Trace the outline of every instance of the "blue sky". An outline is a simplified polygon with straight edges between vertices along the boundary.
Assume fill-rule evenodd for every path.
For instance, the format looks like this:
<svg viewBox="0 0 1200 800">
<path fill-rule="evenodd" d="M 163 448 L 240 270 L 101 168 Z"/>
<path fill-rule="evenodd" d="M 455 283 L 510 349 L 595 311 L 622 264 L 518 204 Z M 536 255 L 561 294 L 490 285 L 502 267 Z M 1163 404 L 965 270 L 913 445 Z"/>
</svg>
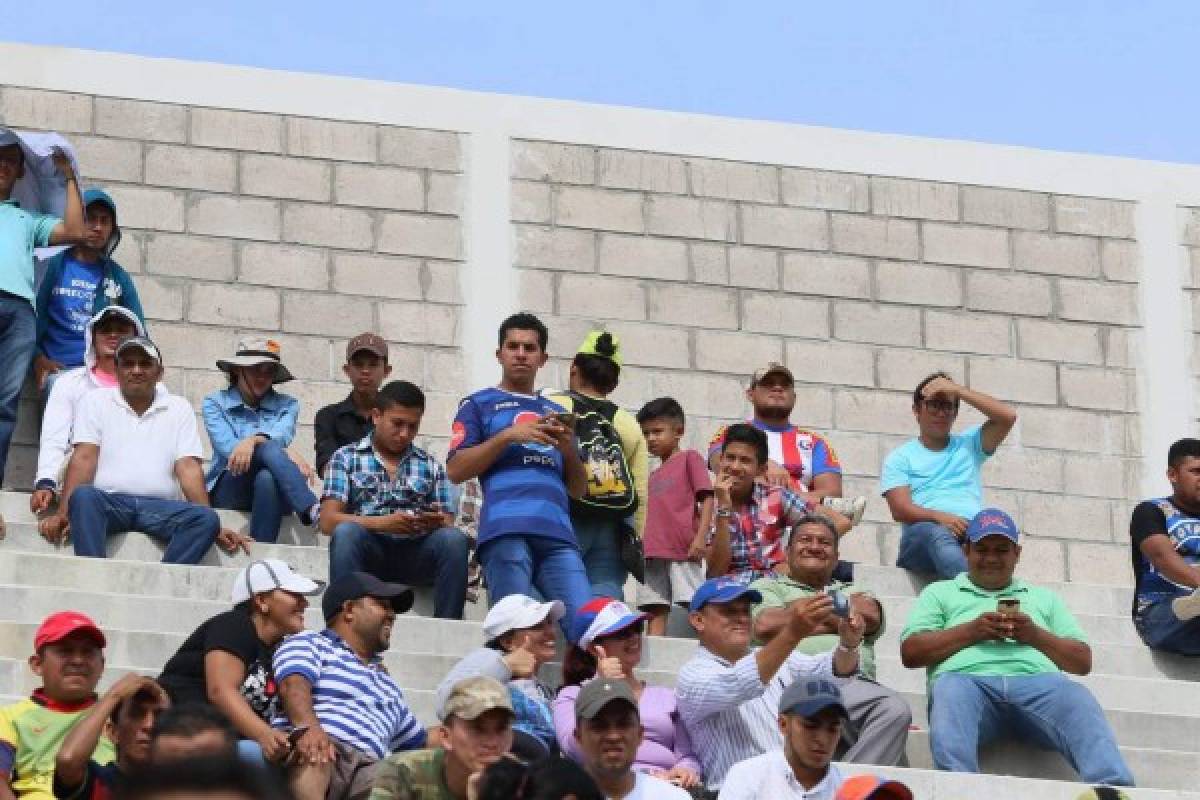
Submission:
<svg viewBox="0 0 1200 800">
<path fill-rule="evenodd" d="M 1200 30 L 1200 2 L 1148 0 L 898 0 L 879 2 L 619 0 L 604 2 L 406 2 L 402 0 L 344 0 L 340 3 L 270 0 L 112 0 L 56 0 L 54 13 L 7 14 L 2 39 L 540 96 L 1174 161 L 1200 162 L 1200 107 L 1195 98 L 1196 44 Z"/>
</svg>

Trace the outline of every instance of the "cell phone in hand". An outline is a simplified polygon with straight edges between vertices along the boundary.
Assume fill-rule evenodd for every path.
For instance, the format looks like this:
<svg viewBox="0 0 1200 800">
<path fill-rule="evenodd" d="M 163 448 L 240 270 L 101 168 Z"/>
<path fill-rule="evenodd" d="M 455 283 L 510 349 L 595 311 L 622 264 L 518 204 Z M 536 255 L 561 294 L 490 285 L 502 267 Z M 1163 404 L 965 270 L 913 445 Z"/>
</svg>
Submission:
<svg viewBox="0 0 1200 800">
<path fill-rule="evenodd" d="M 294 748 L 301 737 L 308 731 L 310 726 L 306 725 L 302 725 L 294 728 L 289 732 L 288 737 L 289 745 Z"/>
<path fill-rule="evenodd" d="M 547 419 L 553 419 L 565 427 L 573 429 L 577 419 L 577 415 L 570 412 L 556 412 L 548 415 Z"/>
<path fill-rule="evenodd" d="M 1012 614 L 1019 613 L 1020 609 L 1020 601 L 1016 598 L 999 598 L 997 605 L 997 609 L 999 613 Z"/>
</svg>

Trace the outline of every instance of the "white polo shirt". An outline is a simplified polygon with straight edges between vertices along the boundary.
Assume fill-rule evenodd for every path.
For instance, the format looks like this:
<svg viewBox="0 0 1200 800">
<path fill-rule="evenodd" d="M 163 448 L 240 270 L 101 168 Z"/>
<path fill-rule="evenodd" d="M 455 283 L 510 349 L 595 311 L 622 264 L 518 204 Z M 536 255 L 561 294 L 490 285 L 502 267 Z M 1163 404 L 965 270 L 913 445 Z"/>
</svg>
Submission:
<svg viewBox="0 0 1200 800">
<path fill-rule="evenodd" d="M 102 491 L 165 499 L 177 499 L 181 497 L 174 471 L 176 461 L 186 457 L 203 458 L 203 450 L 194 413 L 187 401 L 170 393 L 160 384 L 150 408 L 141 416 L 137 415 L 121 395 L 119 388 L 99 389 L 88 393 L 81 399 L 71 444 L 89 443 L 99 446 L 98 463 L 93 485 Z"/>
<path fill-rule="evenodd" d="M 781 750 L 775 750 L 743 761 L 733 766 L 726 775 L 717 800 L 754 800 L 758 798 L 770 798 L 774 800 L 833 800 L 844 778 L 835 764 L 830 764 L 824 778 L 810 789 L 806 789 L 796 778 L 792 769 Z"/>
</svg>

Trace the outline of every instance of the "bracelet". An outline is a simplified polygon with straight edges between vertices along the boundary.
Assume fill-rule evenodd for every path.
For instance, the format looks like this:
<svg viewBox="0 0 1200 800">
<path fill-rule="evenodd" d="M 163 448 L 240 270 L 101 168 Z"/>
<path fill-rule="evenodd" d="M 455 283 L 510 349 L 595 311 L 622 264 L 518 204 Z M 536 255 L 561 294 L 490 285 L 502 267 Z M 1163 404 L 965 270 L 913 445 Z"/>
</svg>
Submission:
<svg viewBox="0 0 1200 800">
<path fill-rule="evenodd" d="M 838 645 L 835 649 L 848 653 L 858 653 L 861 647 L 861 642 L 857 644 L 852 647 L 848 647 L 839 641 Z"/>
</svg>

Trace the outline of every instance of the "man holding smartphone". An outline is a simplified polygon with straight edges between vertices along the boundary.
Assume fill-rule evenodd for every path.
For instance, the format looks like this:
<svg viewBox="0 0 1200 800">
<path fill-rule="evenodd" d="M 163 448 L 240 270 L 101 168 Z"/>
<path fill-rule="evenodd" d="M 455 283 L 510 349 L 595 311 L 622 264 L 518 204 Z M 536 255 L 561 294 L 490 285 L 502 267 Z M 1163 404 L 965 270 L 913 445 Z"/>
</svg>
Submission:
<svg viewBox="0 0 1200 800">
<path fill-rule="evenodd" d="M 1087 782 L 1133 786 L 1133 776 L 1124 762 L 1103 711 L 1088 689 L 1062 674 L 1087 675 L 1092 667 L 1092 654 L 1083 632 L 1059 595 L 1012 577 L 1021 553 L 1017 526 L 1008 514 L 995 508 L 982 510 L 967 525 L 965 548 L 967 571 L 954 578 L 930 584 L 918 598 L 902 634 L 901 657 L 906 668 L 927 668 L 931 748 L 935 767 L 948 771 L 979 772 L 978 747 L 1001 738 L 1019 739 L 1059 751 Z"/>
<path fill-rule="evenodd" d="M 408 381 L 392 381 L 378 391 L 372 413 L 373 431 L 360 441 L 336 450 L 327 465 L 318 524 L 321 531 L 330 536 L 330 583 L 357 571 L 367 572 L 382 580 L 435 587 L 434 617 L 461 620 L 465 604 L 469 542 L 465 534 L 453 526 L 454 516 L 449 483 L 443 466 L 430 454 L 414 444 L 425 408 L 424 392 Z"/>
</svg>

